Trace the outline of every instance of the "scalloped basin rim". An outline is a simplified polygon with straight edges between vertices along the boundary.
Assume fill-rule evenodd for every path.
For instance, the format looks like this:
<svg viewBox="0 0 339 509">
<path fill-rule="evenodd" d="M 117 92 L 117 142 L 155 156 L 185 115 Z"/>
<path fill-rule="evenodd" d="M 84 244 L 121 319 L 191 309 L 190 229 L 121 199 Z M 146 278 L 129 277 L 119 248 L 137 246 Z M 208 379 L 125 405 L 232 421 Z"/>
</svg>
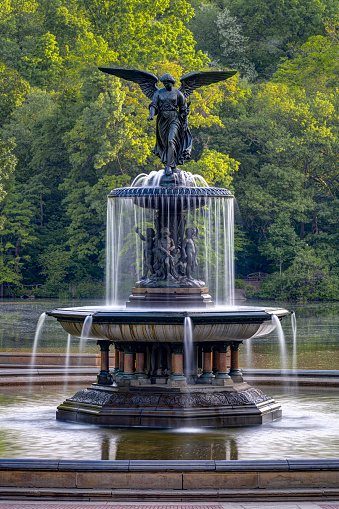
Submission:
<svg viewBox="0 0 339 509">
<path fill-rule="evenodd" d="M 153 197 L 169 197 L 167 198 L 194 197 L 233 198 L 233 194 L 229 190 L 222 188 L 209 187 L 181 186 L 168 187 L 158 186 L 140 186 L 134 187 L 118 188 L 111 191 L 108 196 L 110 198 L 120 197 L 121 198 L 130 198 Z"/>
<path fill-rule="evenodd" d="M 107 340 L 117 343 L 142 343 L 147 342 L 156 343 L 183 343 L 184 317 L 191 317 L 194 328 L 194 342 L 242 341 L 248 339 L 265 335 L 273 331 L 277 325 L 271 319 L 274 314 L 279 318 L 291 313 L 284 308 L 260 308 L 236 307 L 228 310 L 198 311 L 138 311 L 128 311 L 102 307 L 82 307 L 78 308 L 60 308 L 46 313 L 56 318 L 68 333 L 76 337 L 81 337 L 85 317 L 92 316 L 92 323 L 87 339 Z"/>
<path fill-rule="evenodd" d="M 47 316 L 52 316 L 60 320 L 68 320 L 83 321 L 88 316 L 92 315 L 94 323 L 131 324 L 176 324 L 181 325 L 186 317 L 190 317 L 194 325 L 234 323 L 261 323 L 270 319 L 273 314 L 280 318 L 292 313 L 284 308 L 270 308 L 240 307 L 236 309 L 221 311 L 166 311 L 141 311 L 137 310 L 133 311 L 127 311 L 107 309 L 103 307 L 76 307 L 74 308 L 57 308 L 51 311 L 47 312 Z"/>
</svg>

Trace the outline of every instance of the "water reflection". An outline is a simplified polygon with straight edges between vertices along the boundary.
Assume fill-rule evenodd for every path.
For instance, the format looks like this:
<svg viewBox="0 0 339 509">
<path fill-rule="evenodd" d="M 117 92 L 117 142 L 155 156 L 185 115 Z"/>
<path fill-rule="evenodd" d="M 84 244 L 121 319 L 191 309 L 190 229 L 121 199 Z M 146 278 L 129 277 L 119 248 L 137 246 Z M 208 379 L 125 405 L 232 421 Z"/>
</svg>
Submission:
<svg viewBox="0 0 339 509">
<path fill-rule="evenodd" d="M 196 430 L 193 433 L 186 429 L 185 432 L 175 431 L 177 432 L 162 430 L 163 431 L 145 430 L 131 430 L 121 430 L 117 442 L 116 459 L 121 460 L 135 459 L 142 460 L 152 459 L 183 460 L 234 460 L 238 459 L 238 451 L 236 439 L 225 432 L 219 434 L 215 431 L 211 433 L 205 430 Z"/>
</svg>

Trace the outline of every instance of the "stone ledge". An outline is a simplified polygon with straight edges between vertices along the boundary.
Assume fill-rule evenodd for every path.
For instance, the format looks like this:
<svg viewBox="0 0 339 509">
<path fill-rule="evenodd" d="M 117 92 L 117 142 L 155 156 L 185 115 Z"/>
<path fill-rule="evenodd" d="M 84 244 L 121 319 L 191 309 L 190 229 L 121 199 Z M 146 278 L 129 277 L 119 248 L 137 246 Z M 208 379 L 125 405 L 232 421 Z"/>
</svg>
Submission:
<svg viewBox="0 0 339 509">
<path fill-rule="evenodd" d="M 46 489 L 53 492 L 59 489 L 66 491 L 73 490 L 82 494 L 90 490 L 111 490 L 114 496 L 124 490 L 137 492 L 140 499 L 145 493 L 166 492 L 166 497 L 172 493 L 185 497 L 190 492 L 201 494 L 202 499 L 211 490 L 215 492 L 215 497 L 231 493 L 237 490 L 238 494 L 244 496 L 247 491 L 255 493 L 301 493 L 302 490 L 319 495 L 325 492 L 339 494 L 339 460 L 318 460 L 236 461 L 145 461 L 133 460 L 119 461 L 25 460 L 0 460 L 0 495 L 4 489 L 21 489 L 36 493 Z"/>
<path fill-rule="evenodd" d="M 161 471 L 194 472 L 198 470 L 209 472 L 213 471 L 218 472 L 250 472 L 254 471 L 275 472 L 279 471 L 282 472 L 302 471 L 306 472 L 317 471 L 339 471 L 339 459 L 297 459 L 275 460 L 169 460 L 70 460 L 44 459 L 0 459 L 0 471 L 26 471 L 24 470 L 47 472 L 52 470 L 57 471 L 122 471 L 137 472 L 152 471 L 156 472 Z"/>
</svg>

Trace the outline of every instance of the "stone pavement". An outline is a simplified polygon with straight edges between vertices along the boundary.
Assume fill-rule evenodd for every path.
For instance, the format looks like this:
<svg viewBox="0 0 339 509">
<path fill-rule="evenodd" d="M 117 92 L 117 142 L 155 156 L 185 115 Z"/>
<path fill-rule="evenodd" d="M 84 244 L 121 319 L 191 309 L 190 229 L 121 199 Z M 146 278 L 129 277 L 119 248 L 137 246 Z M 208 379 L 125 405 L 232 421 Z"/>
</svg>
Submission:
<svg viewBox="0 0 339 509">
<path fill-rule="evenodd" d="M 0 509 L 339 509 L 339 501 L 305 501 L 255 502 L 244 502 L 196 503 L 169 503 L 164 502 L 152 503 L 137 503 L 133 502 L 129 503 L 95 502 L 81 502 L 77 501 L 71 502 L 61 501 L 63 502 L 41 501 L 31 502 L 21 501 L 8 501 L 0 500 Z"/>
</svg>

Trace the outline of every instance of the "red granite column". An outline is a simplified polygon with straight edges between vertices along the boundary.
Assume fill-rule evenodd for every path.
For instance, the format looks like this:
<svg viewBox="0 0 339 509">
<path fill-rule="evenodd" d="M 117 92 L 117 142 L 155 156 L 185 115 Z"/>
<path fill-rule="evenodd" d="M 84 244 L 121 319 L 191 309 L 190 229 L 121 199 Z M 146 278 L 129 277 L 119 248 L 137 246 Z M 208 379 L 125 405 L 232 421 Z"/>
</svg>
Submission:
<svg viewBox="0 0 339 509">
<path fill-rule="evenodd" d="M 219 345 L 218 344 L 219 356 L 219 370 L 216 376 L 216 379 L 230 379 L 230 377 L 227 373 L 227 351 L 228 345 L 227 343 L 223 343 Z"/>
<path fill-rule="evenodd" d="M 168 383 L 173 386 L 175 385 L 179 385 L 181 386 L 186 385 L 186 379 L 184 375 L 183 356 L 183 343 L 172 343 L 172 373 L 169 379 Z"/>
<path fill-rule="evenodd" d="M 219 356 L 220 356 L 219 352 L 215 346 L 213 349 L 213 368 L 212 370 L 214 375 L 218 375 L 217 374 L 220 368 L 219 367 Z"/>
<path fill-rule="evenodd" d="M 101 352 L 101 362 L 100 371 L 97 377 L 97 381 L 98 385 L 113 385 L 113 378 L 109 370 L 109 349 L 111 342 L 105 340 L 101 340 L 97 342 L 99 344 Z"/>
<path fill-rule="evenodd" d="M 239 368 L 239 350 L 240 342 L 235 342 L 231 343 L 231 365 L 229 374 L 233 380 L 233 381 L 238 382 L 243 382 L 242 374 Z"/>
<path fill-rule="evenodd" d="M 183 357 L 182 353 L 176 353 L 178 352 L 174 353 L 173 352 L 172 362 L 172 366 L 173 374 L 176 376 L 184 377 L 183 370 Z"/>
<path fill-rule="evenodd" d="M 136 378 L 141 379 L 146 379 L 147 377 L 145 373 L 145 356 L 144 352 L 137 352 L 136 355 L 136 372 L 135 374 Z"/>
<path fill-rule="evenodd" d="M 121 379 L 122 380 L 136 379 L 134 372 L 134 354 L 130 345 L 123 345 L 124 351 L 124 370 Z"/>
<path fill-rule="evenodd" d="M 214 378 L 212 370 L 212 347 L 210 346 L 204 346 L 203 349 L 203 372 L 200 378 L 201 379 L 208 383 Z"/>
</svg>

